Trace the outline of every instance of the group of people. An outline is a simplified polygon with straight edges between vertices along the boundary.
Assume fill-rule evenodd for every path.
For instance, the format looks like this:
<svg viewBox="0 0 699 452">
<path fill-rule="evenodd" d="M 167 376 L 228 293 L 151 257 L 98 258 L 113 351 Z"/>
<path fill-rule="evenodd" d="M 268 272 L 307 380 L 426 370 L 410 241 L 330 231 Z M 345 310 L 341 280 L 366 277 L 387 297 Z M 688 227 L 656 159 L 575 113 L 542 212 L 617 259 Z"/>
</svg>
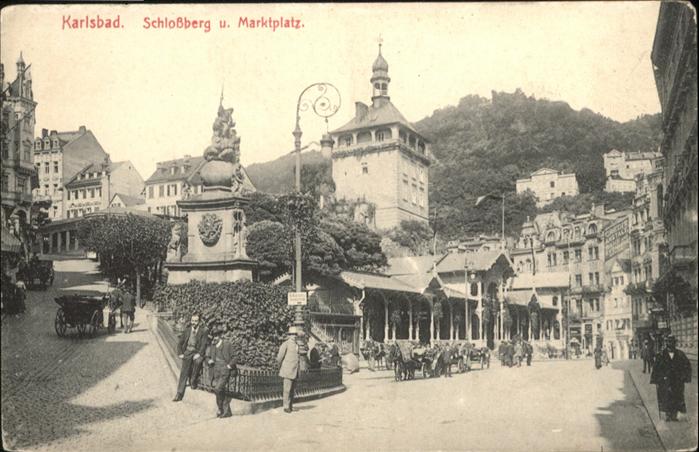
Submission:
<svg viewBox="0 0 699 452">
<path fill-rule="evenodd" d="M 109 293 L 109 302 L 108 306 L 111 313 L 119 309 L 120 311 L 120 326 L 124 329 L 124 333 L 127 334 L 132 331 L 135 319 L 135 309 L 136 305 L 135 298 L 126 288 L 126 279 L 118 279 L 117 286 Z"/>
<path fill-rule="evenodd" d="M 195 313 L 191 316 L 190 323 L 185 329 L 179 339 L 177 349 L 178 356 L 182 361 L 176 394 L 173 402 L 182 401 L 188 381 L 192 389 L 198 388 L 202 368 L 205 363 L 212 368 L 210 384 L 216 394 L 217 418 L 225 418 L 233 416 L 230 405 L 232 398 L 228 390 L 228 384 L 231 377 L 237 375 L 237 363 L 232 344 L 223 338 L 224 329 L 220 327 L 214 328 L 210 332 L 202 322 L 199 314 Z"/>
<path fill-rule="evenodd" d="M 234 351 L 233 344 L 224 337 L 225 329 L 221 327 L 216 327 L 209 331 L 203 323 L 199 313 L 195 313 L 191 316 L 189 324 L 184 330 L 179 338 L 177 349 L 178 356 L 182 363 L 174 402 L 182 401 L 188 383 L 192 389 L 198 389 L 204 364 L 211 370 L 207 373 L 212 380 L 206 382 L 216 395 L 217 418 L 227 418 L 232 416 L 231 404 L 232 396 L 228 390 L 230 379 L 238 374 L 238 360 Z M 280 346 L 276 359 L 279 370 L 278 375 L 283 379 L 283 407 L 285 413 L 292 413 L 295 388 L 299 373 L 302 367 L 301 354 L 306 352 L 298 344 L 305 341 L 305 332 L 290 330 L 286 339 Z M 341 358 L 337 345 L 333 343 L 328 344 L 316 343 L 309 352 L 309 371 L 319 370 L 323 366 L 341 366 Z"/>
<path fill-rule="evenodd" d="M 505 340 L 501 341 L 498 350 L 500 361 L 502 366 L 513 367 L 521 367 L 523 361 L 526 361 L 527 366 L 531 366 L 533 351 L 532 345 L 528 342 L 520 338 L 516 338 L 512 340 Z"/>
</svg>

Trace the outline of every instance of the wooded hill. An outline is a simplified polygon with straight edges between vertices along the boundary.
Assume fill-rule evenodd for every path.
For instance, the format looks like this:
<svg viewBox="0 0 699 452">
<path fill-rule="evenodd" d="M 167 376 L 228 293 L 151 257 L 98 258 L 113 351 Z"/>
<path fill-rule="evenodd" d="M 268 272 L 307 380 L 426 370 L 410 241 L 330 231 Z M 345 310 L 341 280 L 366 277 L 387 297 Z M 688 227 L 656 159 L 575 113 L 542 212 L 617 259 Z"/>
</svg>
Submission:
<svg viewBox="0 0 699 452">
<path fill-rule="evenodd" d="M 537 99 L 518 90 L 513 93 L 492 93 L 491 99 L 473 95 L 462 98 L 458 105 L 440 109 L 415 124 L 417 129 L 431 140 L 434 160 L 430 170 L 430 218 L 437 218 L 436 227 L 442 238 L 451 239 L 481 233 L 500 232 L 500 202 L 491 201 L 477 208 L 473 205 L 478 196 L 492 192 L 506 193 L 506 231 L 516 235 L 527 215 L 532 216 L 538 213 L 532 198 L 515 195 L 515 181 L 542 167 L 576 173 L 582 196 L 556 203 L 561 206 L 575 206 L 575 211 L 592 202 L 619 208 L 629 205 L 630 197 L 604 193 L 605 177 L 602 155 L 614 148 L 624 151 L 653 151 L 659 148 L 661 129 L 661 114 L 645 115 L 622 124 L 585 108 L 576 112 L 565 102 Z M 247 171 L 258 190 L 273 193 L 284 193 L 293 189 L 293 152 L 274 161 L 248 166 Z M 318 152 L 302 153 L 305 173 L 317 168 L 325 173 L 330 167 Z"/>
</svg>

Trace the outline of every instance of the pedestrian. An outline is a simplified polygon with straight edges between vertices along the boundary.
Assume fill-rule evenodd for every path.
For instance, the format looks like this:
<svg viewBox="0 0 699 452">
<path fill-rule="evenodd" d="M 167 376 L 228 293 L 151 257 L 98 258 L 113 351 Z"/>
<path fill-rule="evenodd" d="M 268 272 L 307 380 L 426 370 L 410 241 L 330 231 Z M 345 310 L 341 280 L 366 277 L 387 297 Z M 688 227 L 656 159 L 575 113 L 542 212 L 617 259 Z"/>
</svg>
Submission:
<svg viewBox="0 0 699 452">
<path fill-rule="evenodd" d="M 658 405 L 659 411 L 666 412 L 666 421 L 678 421 L 678 412 L 686 414 L 686 406 L 684 396 L 684 385 L 691 382 L 692 371 L 690 363 L 684 352 L 676 348 L 676 339 L 673 335 L 669 335 L 666 339 L 666 349 L 659 355 L 651 373 L 650 383 L 656 385 Z"/>
<path fill-rule="evenodd" d="M 451 371 L 452 352 L 450 344 L 446 344 L 443 348 L 442 353 L 442 359 L 443 373 L 444 377 L 452 378 Z"/>
<path fill-rule="evenodd" d="M 175 402 L 181 401 L 184 395 L 186 384 L 189 379 L 191 389 L 197 389 L 199 376 L 203 361 L 208 341 L 208 331 L 206 327 L 200 324 L 200 316 L 197 312 L 191 316 L 190 323 L 181 336 L 178 343 L 178 356 L 182 361 L 176 396 L 173 400 Z"/>
<path fill-rule="evenodd" d="M 501 341 L 498 347 L 498 356 L 502 367 L 505 363 L 505 351 L 507 342 L 508 341 L 505 340 Z"/>
<path fill-rule="evenodd" d="M 121 303 L 121 307 L 122 325 L 124 325 L 124 333 L 128 333 L 131 332 L 135 318 L 135 298 L 126 290 L 126 281 L 124 278 L 118 288 L 118 297 Z"/>
<path fill-rule="evenodd" d="M 531 344 L 529 342 L 525 342 L 524 345 L 525 350 L 524 350 L 526 357 L 527 366 L 531 366 L 533 352 L 533 348 Z"/>
<path fill-rule="evenodd" d="M 516 343 L 516 344 L 514 348 L 514 355 L 516 363 L 517 363 L 517 367 L 521 367 L 521 364 L 523 356 L 523 349 L 522 342 L 521 340 Z"/>
<path fill-rule="evenodd" d="M 368 370 L 375 371 L 374 364 L 374 348 L 373 341 L 369 338 L 365 343 L 364 356 L 367 361 Z"/>
<path fill-rule="evenodd" d="M 650 342 L 647 338 L 644 342 L 641 353 L 643 361 L 643 373 L 646 373 L 646 370 L 649 374 L 652 370 L 653 362 L 655 353 L 654 352 L 654 347 L 650 343 Z"/>
<path fill-rule="evenodd" d="M 506 354 L 506 365 L 511 368 L 513 366 L 514 362 L 514 345 L 512 341 L 511 341 L 506 344 L 505 352 Z"/>
<path fill-rule="evenodd" d="M 321 346 L 318 342 L 310 349 L 309 354 L 309 370 L 313 370 L 313 371 L 321 369 L 321 356 L 319 350 Z"/>
<path fill-rule="evenodd" d="M 602 350 L 602 361 L 605 366 L 608 366 L 610 362 L 608 353 L 606 345 Z"/>
<path fill-rule="evenodd" d="M 277 362 L 280 367 L 279 376 L 283 378 L 283 404 L 285 413 L 291 413 L 293 409 L 294 388 L 299 372 L 299 348 L 295 337 L 304 338 L 304 331 L 298 331 L 297 335 L 293 332 L 289 332 L 287 339 L 280 347 L 277 357 Z"/>
<path fill-rule="evenodd" d="M 340 367 L 341 365 L 341 358 L 337 344 L 332 340 L 330 342 L 330 346 L 329 355 L 330 357 L 329 362 L 331 367 Z"/>
<path fill-rule="evenodd" d="M 222 418 L 232 417 L 230 403 L 232 399 L 228 390 L 229 382 L 230 378 L 237 376 L 237 361 L 234 355 L 232 344 L 223 338 L 223 328 L 216 328 L 213 332 L 213 340 L 209 349 L 208 360 L 209 366 L 213 367 L 213 378 L 211 384 L 216 395 L 217 413 L 217 417 Z"/>
<path fill-rule="evenodd" d="M 598 371 L 602 366 L 602 356 L 603 354 L 601 346 L 598 344 L 594 351 L 594 357 L 595 367 Z"/>
</svg>

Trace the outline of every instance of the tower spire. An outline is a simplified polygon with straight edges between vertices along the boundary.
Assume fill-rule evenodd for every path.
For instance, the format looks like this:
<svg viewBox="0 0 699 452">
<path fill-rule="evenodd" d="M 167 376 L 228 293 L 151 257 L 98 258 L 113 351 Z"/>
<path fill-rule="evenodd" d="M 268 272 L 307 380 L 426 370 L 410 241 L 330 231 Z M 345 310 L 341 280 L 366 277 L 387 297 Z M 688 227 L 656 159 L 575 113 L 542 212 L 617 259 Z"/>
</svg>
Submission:
<svg viewBox="0 0 699 452">
<path fill-rule="evenodd" d="M 388 91 L 388 85 L 390 82 L 390 78 L 388 75 L 388 64 L 382 54 L 382 47 L 383 39 L 379 35 L 378 42 L 378 54 L 372 66 L 372 76 L 370 80 L 371 81 L 373 93 L 372 100 L 375 108 L 381 105 L 384 101 L 389 100 Z"/>
</svg>

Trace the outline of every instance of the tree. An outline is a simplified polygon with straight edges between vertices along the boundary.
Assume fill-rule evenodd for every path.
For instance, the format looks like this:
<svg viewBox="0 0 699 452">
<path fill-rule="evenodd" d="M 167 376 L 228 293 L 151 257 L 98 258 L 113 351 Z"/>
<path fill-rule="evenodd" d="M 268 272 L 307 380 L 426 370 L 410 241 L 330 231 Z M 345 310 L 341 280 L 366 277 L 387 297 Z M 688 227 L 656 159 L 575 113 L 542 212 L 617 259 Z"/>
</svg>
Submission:
<svg viewBox="0 0 699 452">
<path fill-rule="evenodd" d="M 128 276 L 135 277 L 136 300 L 140 305 L 141 295 L 141 279 L 144 274 L 153 275 L 152 268 L 165 260 L 168 246 L 171 236 L 170 224 L 166 221 L 155 217 L 148 217 L 129 213 L 125 215 L 106 214 L 88 218 L 81 222 L 78 231 L 78 237 L 87 250 L 95 251 L 99 255 L 101 268 L 107 275 L 113 278 Z"/>
<path fill-rule="evenodd" d="M 401 246 L 407 248 L 415 255 L 428 254 L 432 249 L 432 241 L 434 237 L 434 233 L 428 224 L 424 222 L 415 220 L 402 220 L 399 226 L 392 229 L 387 233 L 387 237 Z"/>
<path fill-rule="evenodd" d="M 247 245 L 247 249 L 248 255 L 259 263 L 259 274 L 261 279 L 266 280 L 270 280 L 279 276 L 288 271 L 291 267 L 291 254 L 290 245 L 286 239 L 289 235 L 284 224 L 268 220 L 264 220 L 253 224 L 248 228 Z"/>
</svg>

